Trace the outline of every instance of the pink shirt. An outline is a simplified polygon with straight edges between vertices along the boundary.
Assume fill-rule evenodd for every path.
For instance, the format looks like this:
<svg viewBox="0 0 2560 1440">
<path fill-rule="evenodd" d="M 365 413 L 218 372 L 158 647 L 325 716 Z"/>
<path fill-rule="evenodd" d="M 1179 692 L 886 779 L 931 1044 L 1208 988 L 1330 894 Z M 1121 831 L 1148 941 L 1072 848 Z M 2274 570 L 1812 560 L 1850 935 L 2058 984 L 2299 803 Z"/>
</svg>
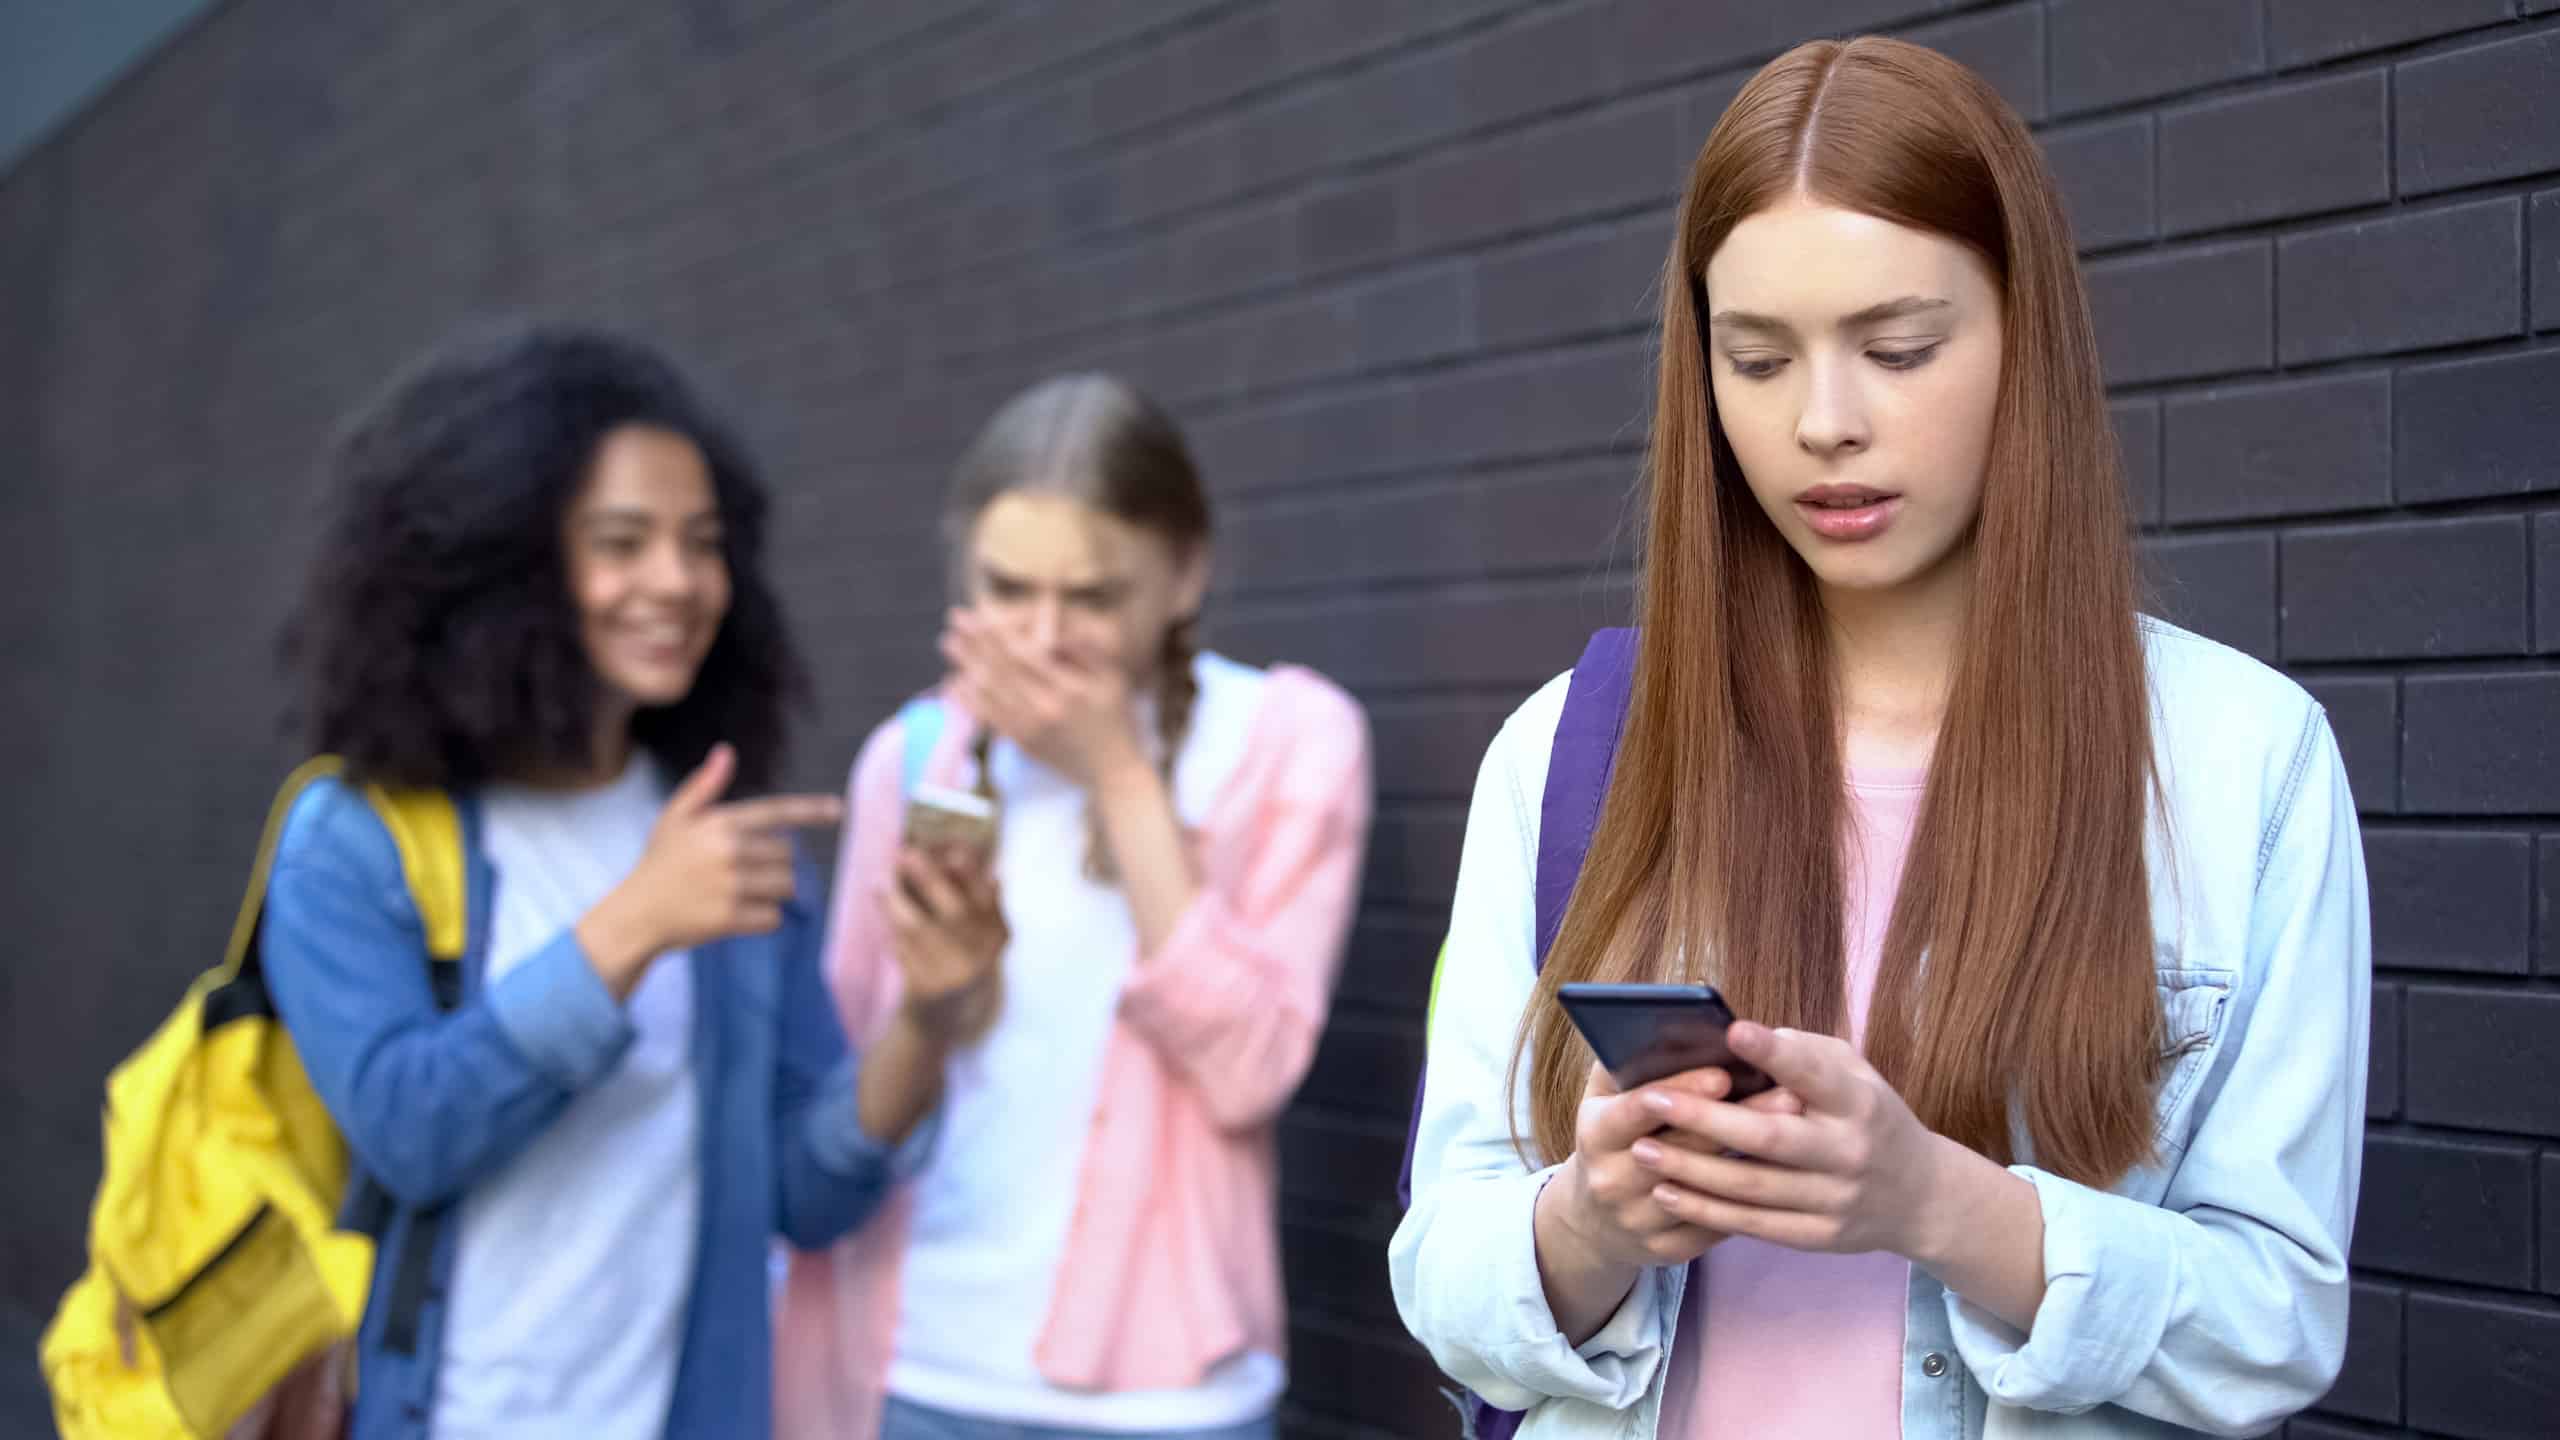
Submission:
<svg viewBox="0 0 2560 1440">
<path fill-rule="evenodd" d="M 1721 1242 L 1692 1267 L 1658 1434 L 1665 1440 L 1734 1440 L 1738 1437 L 1786 1436 L 1801 1440 L 1869 1440 L 1901 1434 L 1901 1368 L 1910 1263 L 1889 1252 L 1843 1255 L 1804 1253 L 1745 1237 Z M 1925 784 L 1925 774 L 1861 770 L 1851 776 L 1853 843 L 1845 849 L 1846 957 L 1851 1039 L 1862 1045 L 1883 943 Z"/>
<path fill-rule="evenodd" d="M 1104 1108 L 1086 1139 L 1080 1173 L 1037 1180 L 1076 1187 L 1075 1216 L 1034 1361 L 1054 1385 L 1085 1390 L 1164 1389 L 1193 1385 L 1217 1362 L 1249 1350 L 1285 1355 L 1287 1319 L 1280 1272 L 1275 1121 L 1310 1064 L 1351 925 L 1371 804 L 1368 728 L 1356 701 L 1314 672 L 1283 665 L 1269 672 L 1246 748 L 1199 834 L 1200 893 L 1158 956 L 1141 956 L 1120 996 L 1103 1063 Z M 793 1257 L 776 1333 L 776 1434 L 779 1440 L 867 1440 L 876 1435 L 899 1318 L 900 1261 L 912 1197 L 901 1191 L 832 1251 Z M 849 1036 L 869 1038 L 894 1011 L 900 981 L 875 893 L 891 874 L 900 834 L 902 729 L 895 720 L 875 731 L 856 763 L 828 945 L 828 974 Z M 955 706 L 925 775 L 944 784 L 958 781 L 975 723 Z"/>
</svg>

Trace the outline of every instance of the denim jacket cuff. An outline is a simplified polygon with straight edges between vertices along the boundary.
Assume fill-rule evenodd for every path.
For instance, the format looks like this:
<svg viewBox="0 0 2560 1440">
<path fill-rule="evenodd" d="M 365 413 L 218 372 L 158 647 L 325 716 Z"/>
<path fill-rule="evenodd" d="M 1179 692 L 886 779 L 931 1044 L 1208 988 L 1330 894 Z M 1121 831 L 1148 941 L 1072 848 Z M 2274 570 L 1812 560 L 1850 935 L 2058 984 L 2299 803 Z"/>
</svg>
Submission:
<svg viewBox="0 0 2560 1440">
<path fill-rule="evenodd" d="M 827 1171 L 843 1178 L 875 1174 L 891 1185 L 911 1179 L 922 1167 L 931 1152 L 941 1124 L 942 1111 L 938 1105 L 923 1116 L 903 1139 L 893 1144 L 869 1134 L 861 1124 L 858 1102 L 858 1064 L 848 1059 L 831 1073 L 816 1104 L 811 1106 L 807 1123 L 812 1157 Z"/>
<path fill-rule="evenodd" d="M 1946 1293 L 1948 1312 L 1958 1352 L 1993 1401 L 2042 1411 L 2076 1413 L 2116 1399 L 2132 1385 L 2164 1337 L 2176 1291 L 2177 1241 L 2169 1231 L 2178 1219 L 2165 1211 L 2021 1165 L 2010 1170 L 2036 1186 L 2043 1218 L 2046 1291 L 2030 1332 L 2024 1335 L 1952 1291 Z"/>
<path fill-rule="evenodd" d="M 487 988 L 485 1001 L 503 1033 L 539 1072 L 566 1091 L 578 1091 L 604 1074 L 629 1048 L 635 1033 L 629 1017 L 592 968 L 573 930 L 566 931 L 530 959 L 505 974 Z"/>
</svg>

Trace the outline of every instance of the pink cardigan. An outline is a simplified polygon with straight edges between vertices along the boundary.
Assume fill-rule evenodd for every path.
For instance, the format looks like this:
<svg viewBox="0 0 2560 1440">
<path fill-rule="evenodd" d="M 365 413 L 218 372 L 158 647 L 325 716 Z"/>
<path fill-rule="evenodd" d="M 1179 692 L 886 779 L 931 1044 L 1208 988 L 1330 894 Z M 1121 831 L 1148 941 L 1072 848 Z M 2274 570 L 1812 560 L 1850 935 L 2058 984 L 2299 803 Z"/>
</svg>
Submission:
<svg viewBox="0 0 2560 1440">
<path fill-rule="evenodd" d="M 1371 802 L 1368 728 L 1357 702 L 1313 671 L 1281 666 L 1267 679 L 1244 756 L 1215 803 L 1199 841 L 1203 888 L 1159 957 L 1141 957 L 1124 989 L 1104 1060 L 1102 1103 L 1088 1139 L 1058 1285 L 1034 1355 L 1042 1374 L 1061 1387 L 1107 1390 L 1180 1387 L 1198 1382 L 1216 1362 L 1251 1348 L 1285 1354 L 1286 1322 L 1278 1243 L 1275 1121 L 1311 1063 L 1356 903 Z M 783 1440 L 874 1440 L 898 1323 L 900 1266 L 912 1197 L 898 1191 L 866 1225 L 828 1252 L 794 1255 L 776 1335 L 776 1435 Z M 901 727 L 895 719 L 873 732 L 854 767 L 827 954 L 828 974 L 849 1036 L 870 1037 L 894 1012 L 900 980 L 874 893 L 891 872 L 903 818 Z M 959 780 L 975 722 L 955 708 L 925 773 L 943 784 Z"/>
</svg>

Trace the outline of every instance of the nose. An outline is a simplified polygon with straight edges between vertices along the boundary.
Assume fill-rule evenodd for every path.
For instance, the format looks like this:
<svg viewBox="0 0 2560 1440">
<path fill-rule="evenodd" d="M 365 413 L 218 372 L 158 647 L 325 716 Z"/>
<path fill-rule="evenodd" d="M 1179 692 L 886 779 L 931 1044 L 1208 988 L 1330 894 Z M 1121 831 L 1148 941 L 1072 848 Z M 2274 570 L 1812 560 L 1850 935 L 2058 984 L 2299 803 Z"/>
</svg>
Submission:
<svg viewBox="0 0 2560 1440">
<path fill-rule="evenodd" d="M 668 600 L 682 600 L 691 597 L 696 579 L 696 567 L 690 563 L 681 541 L 667 541 L 650 546 L 639 578 L 646 593 L 653 597 Z"/>
<path fill-rule="evenodd" d="M 1797 429 L 1798 443 L 1807 453 L 1826 458 L 1863 449 L 1869 442 L 1868 422 L 1858 379 L 1849 364 L 1826 364 L 1818 361 L 1807 365 L 1807 387 Z"/>
<path fill-rule="evenodd" d="M 1043 653 L 1054 654 L 1060 649 L 1065 635 L 1064 603 L 1061 597 L 1047 596 L 1037 602 L 1033 608 L 1030 620 L 1029 641 Z"/>
</svg>

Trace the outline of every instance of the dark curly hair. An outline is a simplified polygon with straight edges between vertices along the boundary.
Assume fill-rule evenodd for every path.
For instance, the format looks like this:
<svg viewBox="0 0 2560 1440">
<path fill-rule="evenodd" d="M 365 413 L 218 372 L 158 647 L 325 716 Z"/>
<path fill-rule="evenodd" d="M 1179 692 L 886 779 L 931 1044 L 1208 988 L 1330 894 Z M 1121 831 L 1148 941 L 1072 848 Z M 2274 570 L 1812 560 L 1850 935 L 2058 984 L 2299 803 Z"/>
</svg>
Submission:
<svg viewBox="0 0 2560 1440">
<path fill-rule="evenodd" d="M 807 699 L 806 672 L 761 566 L 768 499 L 746 450 L 665 357 L 632 340 L 580 328 L 520 327 L 451 344 L 429 355 L 359 414 L 331 455 L 327 522 L 297 610 L 285 627 L 282 650 L 296 690 L 291 721 L 317 752 L 340 755 L 355 778 L 392 785 L 449 788 L 591 766 L 599 685 L 569 593 L 563 538 L 565 518 L 604 436 L 622 425 L 645 424 L 681 433 L 700 449 L 712 476 L 732 594 L 728 610 L 689 694 L 675 705 L 640 710 L 633 736 L 673 777 L 688 772 L 721 740 L 737 749 L 739 789 L 767 786 L 780 766 L 789 710 Z"/>
</svg>

